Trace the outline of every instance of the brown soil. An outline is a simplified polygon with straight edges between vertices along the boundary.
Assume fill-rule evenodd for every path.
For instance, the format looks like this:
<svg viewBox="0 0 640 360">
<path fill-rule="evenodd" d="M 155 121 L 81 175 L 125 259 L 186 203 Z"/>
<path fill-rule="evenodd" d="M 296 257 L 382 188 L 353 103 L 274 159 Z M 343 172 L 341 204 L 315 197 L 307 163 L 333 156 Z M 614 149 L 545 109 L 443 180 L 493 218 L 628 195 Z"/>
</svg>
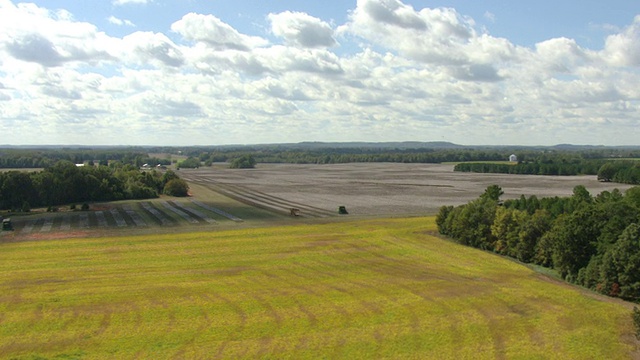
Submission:
<svg viewBox="0 0 640 360">
<path fill-rule="evenodd" d="M 453 165 L 439 164 L 356 163 L 348 164 L 320 165 L 259 164 L 257 168 L 244 170 L 216 168 L 182 169 L 179 174 L 188 181 L 214 188 L 232 188 L 238 194 L 245 193 L 250 201 L 264 203 L 265 207 L 284 203 L 301 204 L 335 213 L 339 205 L 344 205 L 351 215 L 395 215 L 434 214 L 442 205 L 460 205 L 476 198 L 489 186 L 495 184 L 501 186 L 505 193 L 503 199 L 534 195 L 539 197 L 556 196 L 571 196 L 574 186 L 583 185 L 594 195 L 604 190 L 627 189 L 630 185 L 598 182 L 595 176 L 547 176 L 467 173 L 453 172 Z"/>
</svg>

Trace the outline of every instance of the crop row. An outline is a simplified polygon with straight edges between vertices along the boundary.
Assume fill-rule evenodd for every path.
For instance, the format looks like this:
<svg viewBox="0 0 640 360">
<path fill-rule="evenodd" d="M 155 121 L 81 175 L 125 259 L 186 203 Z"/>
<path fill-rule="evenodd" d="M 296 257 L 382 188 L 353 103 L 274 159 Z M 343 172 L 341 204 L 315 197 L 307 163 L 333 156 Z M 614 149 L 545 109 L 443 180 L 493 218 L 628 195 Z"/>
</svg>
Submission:
<svg viewBox="0 0 640 360">
<path fill-rule="evenodd" d="M 160 201 L 158 202 L 143 202 L 112 206 L 108 208 L 98 210 L 78 212 L 49 214 L 43 216 L 33 217 L 15 218 L 14 223 L 16 231 L 24 234 L 55 231 L 65 231 L 73 229 L 105 228 L 110 227 L 118 228 L 160 226 L 174 226 L 182 223 L 195 224 L 214 224 L 218 221 L 223 220 L 242 221 L 242 220 L 224 211 L 207 204 L 197 201 L 184 202 L 172 201 Z"/>
<path fill-rule="evenodd" d="M 325 209 L 293 201 L 261 192 L 236 184 L 223 183 L 204 176 L 190 174 L 185 176 L 187 180 L 204 185 L 223 195 L 252 206 L 283 214 L 289 214 L 292 209 L 298 209 L 300 216 L 306 217 L 321 218 L 335 216 L 335 213 Z"/>
</svg>

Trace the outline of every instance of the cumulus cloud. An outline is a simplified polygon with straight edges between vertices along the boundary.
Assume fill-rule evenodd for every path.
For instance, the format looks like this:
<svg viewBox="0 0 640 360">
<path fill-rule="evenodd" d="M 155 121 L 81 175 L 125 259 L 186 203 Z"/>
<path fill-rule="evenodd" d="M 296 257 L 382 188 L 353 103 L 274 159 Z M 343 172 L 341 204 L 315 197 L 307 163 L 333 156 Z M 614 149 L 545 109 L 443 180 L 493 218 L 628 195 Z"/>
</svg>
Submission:
<svg viewBox="0 0 640 360">
<path fill-rule="evenodd" d="M 351 140 L 354 133 L 366 140 L 385 140 L 390 136 L 414 140 L 445 139 L 456 142 L 494 143 L 498 138 L 510 143 L 572 142 L 578 139 L 594 139 L 595 134 L 613 142 L 635 142 L 640 99 L 639 18 L 607 37 L 603 49 L 590 49 L 569 38 L 552 38 L 526 48 L 477 29 L 474 20 L 450 8 L 415 8 L 398 0 L 358 0 L 344 25 L 299 12 L 287 11 L 265 15 L 255 32 L 240 31 L 212 14 L 188 13 L 168 28 L 133 32 L 123 37 L 109 36 L 90 23 L 76 20 L 69 11 L 48 9 L 32 4 L 0 0 L 0 132 L 21 143 L 69 139 L 65 133 L 88 134 L 99 130 L 101 143 L 207 144 L 317 140 Z M 117 26 L 134 26 L 126 20 L 106 15 L 102 17 Z M 263 37 L 266 32 L 276 37 L 275 44 Z M 36 136 L 29 127 L 41 128 Z M 73 131 L 69 131 L 67 121 L 73 121 Z M 137 2 L 118 0 L 117 5 Z M 2 128 L 8 122 L 21 125 Z M 185 118 L 189 121 L 189 130 L 184 129 Z"/>
<path fill-rule="evenodd" d="M 329 24 L 317 18 L 308 15 L 304 13 L 287 11 L 277 14 L 269 14 L 268 17 L 271 23 L 273 33 L 277 36 L 284 38 L 287 43 L 294 46 L 311 48 L 328 47 L 334 46 L 336 42 L 333 36 L 333 30 Z"/>
<path fill-rule="evenodd" d="M 42 92 L 43 94 L 63 99 L 76 100 L 81 99 L 82 97 L 81 93 L 77 91 L 63 88 L 65 87 L 47 85 L 42 88 Z"/>
<path fill-rule="evenodd" d="M 88 23 L 75 21 L 69 12 L 62 10 L 52 11 L 38 7 L 33 4 L 25 4 L 21 3 L 16 6 L 9 4 L 0 8 L 0 44 L 5 43 L 4 47 L 8 54 L 16 59 L 29 62 L 37 63 L 43 66 L 59 66 L 66 63 L 79 62 L 95 63 L 101 61 L 114 59 L 104 46 L 110 42 L 109 37 L 98 31 L 94 25 Z"/>
<path fill-rule="evenodd" d="M 218 50 L 229 49 L 247 51 L 253 48 L 266 45 L 268 42 L 260 37 L 248 36 L 240 33 L 229 25 L 212 15 L 206 15 L 191 13 L 186 15 L 180 20 L 171 25 L 171 30 L 178 33 L 186 40 L 204 43 Z"/>
<path fill-rule="evenodd" d="M 180 49 L 164 34 L 148 32 L 136 32 L 123 38 L 124 47 L 129 50 L 125 53 L 137 60 L 141 60 L 143 64 L 147 62 L 173 67 L 180 67 L 184 62 L 184 58 Z"/>
<path fill-rule="evenodd" d="M 492 65 L 488 64 L 472 64 L 470 65 L 466 65 L 454 67 L 448 69 L 451 75 L 456 78 L 461 80 L 468 81 L 474 81 L 493 82 L 502 80 L 502 77 L 498 73 L 497 69 L 495 69 Z"/>
<path fill-rule="evenodd" d="M 396 26 L 401 28 L 410 29 L 425 30 L 427 27 L 425 20 L 419 16 L 412 7 L 395 0 L 372 1 L 364 0 L 357 1 L 357 9 L 353 18 L 360 19 L 364 22 L 368 22 L 372 20 L 378 23 Z"/>
<path fill-rule="evenodd" d="M 539 43 L 535 46 L 539 61 L 552 72 L 571 73 L 578 67 L 590 60 L 590 53 L 578 46 L 574 39 L 560 38 L 556 38 Z"/>
<path fill-rule="evenodd" d="M 64 58 L 58 51 L 50 40 L 39 34 L 26 34 L 19 38 L 15 39 L 10 43 L 6 45 L 8 52 L 16 58 L 25 61 L 35 62 L 45 66 L 57 66 L 64 62 Z"/>
<path fill-rule="evenodd" d="M 507 54 L 513 52 L 513 45 L 508 42 L 485 35 L 479 36 L 474 29 L 475 23 L 472 19 L 461 15 L 453 8 L 426 8 L 418 10 L 397 0 L 358 0 L 356 8 L 350 16 L 350 22 L 339 30 L 344 33 L 349 33 L 367 40 L 415 60 L 426 63 L 468 65 L 472 63 L 482 64 L 500 61 Z"/>
<path fill-rule="evenodd" d="M 202 109 L 199 105 L 189 101 L 180 99 L 176 99 L 155 97 L 151 97 L 142 100 L 138 109 L 141 112 L 151 115 L 167 117 L 181 117 L 186 118 L 197 117 L 201 117 L 205 116 Z"/>
<path fill-rule="evenodd" d="M 619 66 L 640 66 L 640 15 L 637 15 L 634 19 L 632 24 L 621 32 L 607 37 L 603 54 L 605 60 L 614 65 Z"/>
</svg>

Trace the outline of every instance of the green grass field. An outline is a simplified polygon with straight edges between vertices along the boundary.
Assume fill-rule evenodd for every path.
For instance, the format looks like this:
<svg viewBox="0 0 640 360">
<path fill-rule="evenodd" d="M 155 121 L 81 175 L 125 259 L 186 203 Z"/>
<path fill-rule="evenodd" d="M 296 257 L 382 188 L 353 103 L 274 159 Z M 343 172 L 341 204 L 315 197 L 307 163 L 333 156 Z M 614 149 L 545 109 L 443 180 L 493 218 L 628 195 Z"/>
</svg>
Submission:
<svg viewBox="0 0 640 360">
<path fill-rule="evenodd" d="M 435 231 L 434 218 L 364 220 L 316 225 L 274 227 L 198 233 L 0 243 L 0 357 L 10 359 L 100 359 L 261 358 L 290 359 L 317 358 L 373 359 L 390 358 L 449 359 L 626 359 L 638 355 L 638 344 L 633 340 L 629 305 L 606 299 L 549 279 L 525 267 L 491 254 L 455 244 L 430 235 Z"/>
</svg>

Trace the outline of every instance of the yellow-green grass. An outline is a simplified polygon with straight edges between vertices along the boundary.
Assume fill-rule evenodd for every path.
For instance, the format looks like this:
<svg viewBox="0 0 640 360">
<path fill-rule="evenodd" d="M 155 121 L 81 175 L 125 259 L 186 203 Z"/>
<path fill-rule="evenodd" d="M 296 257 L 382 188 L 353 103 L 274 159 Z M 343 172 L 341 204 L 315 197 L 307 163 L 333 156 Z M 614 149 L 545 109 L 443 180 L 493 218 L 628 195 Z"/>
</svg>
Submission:
<svg viewBox="0 0 640 360">
<path fill-rule="evenodd" d="M 433 218 L 363 220 L 330 224 L 277 227 L 198 233 L 44 241 L 0 244 L 0 357 L 21 359 L 60 358 L 111 359 L 216 358 L 315 358 L 376 359 L 384 358 L 449 359 L 623 359 L 632 357 L 636 346 L 632 343 L 630 309 L 624 304 L 586 295 L 582 290 L 551 281 L 525 267 L 492 254 L 454 244 L 431 235 L 435 229 Z"/>
</svg>

